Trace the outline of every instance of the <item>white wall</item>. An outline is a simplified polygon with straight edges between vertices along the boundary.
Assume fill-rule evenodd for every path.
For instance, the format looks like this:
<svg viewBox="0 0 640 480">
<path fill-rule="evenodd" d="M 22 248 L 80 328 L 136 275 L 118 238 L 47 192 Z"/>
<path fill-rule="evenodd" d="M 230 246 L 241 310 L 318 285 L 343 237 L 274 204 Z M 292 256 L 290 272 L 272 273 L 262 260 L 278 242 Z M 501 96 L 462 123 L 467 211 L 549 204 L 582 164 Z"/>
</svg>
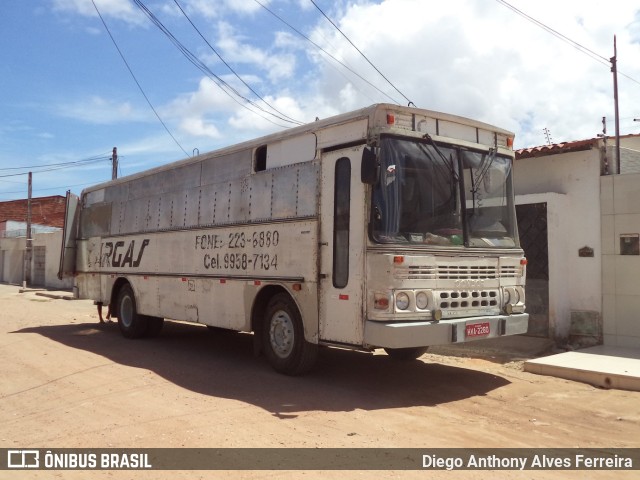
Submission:
<svg viewBox="0 0 640 480">
<path fill-rule="evenodd" d="M 628 347 L 640 347 L 640 256 L 632 255 L 620 255 L 620 234 L 640 234 L 640 174 L 622 175 L 601 177 L 602 226 L 603 264 L 602 273 L 603 295 L 603 325 L 605 345 Z"/>
<path fill-rule="evenodd" d="M 24 269 L 23 258 L 26 243 L 24 238 L 0 238 L 0 251 L 2 252 L 3 260 L 2 270 L 0 273 L 0 281 L 18 285 L 22 285 Z"/>
<path fill-rule="evenodd" d="M 45 233 L 38 233 L 34 235 L 33 246 L 44 246 L 46 249 L 45 272 L 45 286 L 48 288 L 57 288 L 68 289 L 73 287 L 73 278 L 68 278 L 60 281 L 57 276 L 59 267 L 62 237 L 62 229 L 55 232 Z"/>
<path fill-rule="evenodd" d="M 33 246 L 43 246 L 46 248 L 45 269 L 45 287 L 50 288 L 70 289 L 73 285 L 73 279 L 69 278 L 62 281 L 57 278 L 57 274 L 59 266 L 60 253 L 62 237 L 62 230 L 49 233 L 37 233 L 33 235 Z M 24 253 L 26 249 L 26 239 L 23 237 L 19 238 L 0 238 L 0 251 L 4 252 L 2 270 L 0 273 L 0 281 L 14 284 L 21 285 L 23 281 L 23 263 Z M 33 278 L 33 255 L 32 258 L 32 271 L 31 278 Z"/>
<path fill-rule="evenodd" d="M 550 291 L 550 335 L 558 340 L 564 339 L 568 336 L 571 324 L 571 312 L 591 312 L 599 317 L 602 311 L 601 284 L 601 261 L 600 194 L 600 153 L 598 148 L 586 151 L 560 154 L 517 160 L 514 169 L 515 189 L 518 203 L 538 203 L 525 201 L 527 195 L 542 194 L 551 200 L 548 204 Z M 594 250 L 594 257 L 578 257 L 579 250 L 587 245 Z"/>
</svg>

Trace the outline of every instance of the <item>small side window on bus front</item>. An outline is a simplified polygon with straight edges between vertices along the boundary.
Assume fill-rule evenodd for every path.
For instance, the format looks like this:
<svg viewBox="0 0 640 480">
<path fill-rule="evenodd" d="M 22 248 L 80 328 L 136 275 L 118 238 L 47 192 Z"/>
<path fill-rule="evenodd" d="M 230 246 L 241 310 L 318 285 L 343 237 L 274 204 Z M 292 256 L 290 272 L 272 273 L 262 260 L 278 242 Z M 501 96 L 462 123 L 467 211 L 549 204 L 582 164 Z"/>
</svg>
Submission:
<svg viewBox="0 0 640 480">
<path fill-rule="evenodd" d="M 333 286 L 336 288 L 345 288 L 348 282 L 349 268 L 349 235 L 350 213 L 350 198 L 351 166 L 349 158 L 343 157 L 337 160 L 335 167 L 334 200 L 333 271 Z"/>
</svg>

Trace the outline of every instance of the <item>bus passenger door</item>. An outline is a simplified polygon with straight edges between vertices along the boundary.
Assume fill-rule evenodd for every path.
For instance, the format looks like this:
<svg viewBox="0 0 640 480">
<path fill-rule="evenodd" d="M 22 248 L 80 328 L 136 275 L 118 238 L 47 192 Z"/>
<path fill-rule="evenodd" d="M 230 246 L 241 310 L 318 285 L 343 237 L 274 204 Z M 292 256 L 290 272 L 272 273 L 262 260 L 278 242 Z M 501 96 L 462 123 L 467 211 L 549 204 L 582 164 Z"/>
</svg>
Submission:
<svg viewBox="0 0 640 480">
<path fill-rule="evenodd" d="M 363 146 L 359 146 L 323 154 L 321 164 L 320 235 L 319 322 L 320 340 L 361 346 L 363 339 L 362 301 L 363 281 L 364 219 L 364 186 L 360 180 L 360 164 Z"/>
<path fill-rule="evenodd" d="M 79 197 L 67 190 L 66 199 L 66 206 L 62 242 L 61 247 L 59 269 L 57 278 L 61 279 L 73 276 L 76 270 L 76 245 L 77 225 L 79 213 Z"/>
</svg>

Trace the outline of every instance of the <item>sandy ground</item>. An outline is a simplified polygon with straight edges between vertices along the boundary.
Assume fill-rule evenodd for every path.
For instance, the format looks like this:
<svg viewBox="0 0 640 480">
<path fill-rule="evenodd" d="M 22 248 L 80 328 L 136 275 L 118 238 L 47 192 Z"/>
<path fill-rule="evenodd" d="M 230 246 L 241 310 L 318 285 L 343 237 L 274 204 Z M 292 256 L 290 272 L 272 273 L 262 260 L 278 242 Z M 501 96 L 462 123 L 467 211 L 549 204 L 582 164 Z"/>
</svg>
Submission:
<svg viewBox="0 0 640 480">
<path fill-rule="evenodd" d="M 17 287 L 0 284 L 0 448 L 145 447 L 378 447 L 382 448 L 495 447 L 575 447 L 588 448 L 640 447 L 640 393 L 598 389 L 588 385 L 524 372 L 520 361 L 511 359 L 467 358 L 429 354 L 414 362 L 398 364 L 382 353 L 374 355 L 334 349 L 323 349 L 316 369 L 306 376 L 293 378 L 276 374 L 263 359 L 253 357 L 251 335 L 214 333 L 201 326 L 167 322 L 161 335 L 156 339 L 128 340 L 121 337 L 116 323 L 98 325 L 96 309 L 91 302 L 49 299 L 29 293 L 20 294 Z M 365 471 L 305 471 L 78 472 L 62 471 L 0 472 L 0 478 L 253 478 L 518 478 L 638 478 L 638 472 L 525 471 L 521 472 Z"/>
</svg>

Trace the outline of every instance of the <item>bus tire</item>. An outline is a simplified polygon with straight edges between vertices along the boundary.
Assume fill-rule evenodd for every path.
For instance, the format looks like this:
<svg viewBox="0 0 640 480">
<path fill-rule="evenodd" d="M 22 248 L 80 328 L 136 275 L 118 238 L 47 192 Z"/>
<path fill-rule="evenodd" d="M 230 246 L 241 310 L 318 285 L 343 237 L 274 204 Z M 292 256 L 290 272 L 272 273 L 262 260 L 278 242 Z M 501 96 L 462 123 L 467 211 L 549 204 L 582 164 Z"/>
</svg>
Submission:
<svg viewBox="0 0 640 480">
<path fill-rule="evenodd" d="M 118 320 L 119 329 L 124 337 L 133 339 L 145 336 L 149 324 L 148 317 L 138 314 L 136 304 L 135 296 L 130 285 L 127 284 L 122 286 L 118 294 L 117 304 Z"/>
<path fill-rule="evenodd" d="M 264 325 L 262 333 L 263 350 L 271 366 L 280 373 L 288 375 L 298 375 L 309 371 L 315 364 L 318 352 L 318 346 L 306 341 L 304 337 L 304 329 L 300 313 L 296 305 L 289 295 L 285 293 L 279 293 L 272 297 L 265 310 Z"/>
<path fill-rule="evenodd" d="M 417 359 L 427 352 L 428 347 L 411 347 L 409 348 L 384 348 L 385 351 L 392 359 L 402 361 L 411 361 Z"/>
</svg>

